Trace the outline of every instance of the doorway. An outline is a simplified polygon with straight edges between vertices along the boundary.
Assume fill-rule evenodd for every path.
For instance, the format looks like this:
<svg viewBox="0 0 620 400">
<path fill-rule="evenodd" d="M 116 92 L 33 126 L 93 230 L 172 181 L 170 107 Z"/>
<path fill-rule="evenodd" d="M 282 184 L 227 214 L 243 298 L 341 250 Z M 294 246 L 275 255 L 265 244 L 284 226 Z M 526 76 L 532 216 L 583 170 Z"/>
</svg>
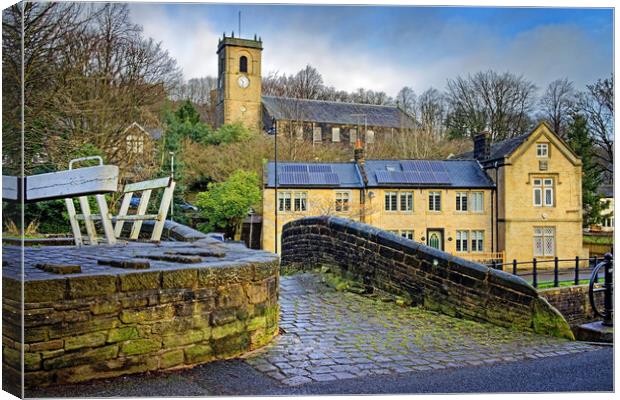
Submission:
<svg viewBox="0 0 620 400">
<path fill-rule="evenodd" d="M 443 251 L 444 247 L 444 229 L 427 229 L 427 246 Z"/>
</svg>

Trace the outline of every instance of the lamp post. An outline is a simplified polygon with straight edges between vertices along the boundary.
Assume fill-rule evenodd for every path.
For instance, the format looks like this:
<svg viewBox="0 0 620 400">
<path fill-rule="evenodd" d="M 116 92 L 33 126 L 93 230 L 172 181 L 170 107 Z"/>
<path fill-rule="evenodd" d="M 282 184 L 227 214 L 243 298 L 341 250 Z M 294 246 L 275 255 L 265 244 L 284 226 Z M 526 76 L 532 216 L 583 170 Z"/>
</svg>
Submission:
<svg viewBox="0 0 620 400">
<path fill-rule="evenodd" d="M 171 180 L 174 180 L 174 153 L 175 152 L 171 151 L 169 153 L 171 157 L 170 162 Z M 170 220 L 173 221 L 173 209 L 174 199 L 172 195 L 170 206 Z"/>
<path fill-rule="evenodd" d="M 275 118 L 272 118 L 272 125 L 268 132 L 270 134 L 274 134 L 274 177 L 275 181 L 274 190 L 274 207 L 275 211 L 274 216 L 275 225 L 274 234 L 274 245 L 275 253 L 278 253 L 278 191 L 278 166 L 277 135 L 277 123 Z"/>
</svg>

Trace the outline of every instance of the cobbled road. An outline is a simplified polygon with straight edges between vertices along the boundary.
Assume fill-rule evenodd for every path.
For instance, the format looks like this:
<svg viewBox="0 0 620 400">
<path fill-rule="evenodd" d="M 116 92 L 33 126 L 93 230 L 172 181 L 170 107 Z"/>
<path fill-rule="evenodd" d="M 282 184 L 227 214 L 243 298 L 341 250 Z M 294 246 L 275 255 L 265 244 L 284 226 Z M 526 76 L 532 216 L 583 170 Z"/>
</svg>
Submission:
<svg viewBox="0 0 620 400">
<path fill-rule="evenodd" d="M 390 393 L 520 391 L 612 390 L 612 349 L 578 342 L 510 330 L 487 324 L 453 318 L 419 308 L 403 307 L 379 299 L 346 292 L 338 292 L 326 285 L 318 274 L 306 273 L 282 277 L 280 298 L 282 334 L 269 345 L 241 359 L 209 363 L 189 370 L 130 376 L 76 385 L 38 389 L 26 395 L 30 397 L 148 396 L 295 394 L 326 393 Z M 545 371 L 545 380 L 536 379 Z M 512 378 L 498 380 L 501 375 Z"/>
</svg>

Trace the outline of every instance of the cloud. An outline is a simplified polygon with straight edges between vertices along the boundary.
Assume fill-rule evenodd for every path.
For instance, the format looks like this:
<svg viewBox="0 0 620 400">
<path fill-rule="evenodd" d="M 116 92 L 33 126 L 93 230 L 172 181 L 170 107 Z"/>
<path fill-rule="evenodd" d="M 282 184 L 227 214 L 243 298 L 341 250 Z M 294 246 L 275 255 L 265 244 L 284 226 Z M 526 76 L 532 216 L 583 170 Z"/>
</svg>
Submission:
<svg viewBox="0 0 620 400">
<path fill-rule="evenodd" d="M 568 77 L 579 87 L 612 73 L 612 44 L 609 30 L 598 31 L 568 22 L 531 24 L 508 34 L 498 24 L 490 25 L 475 19 L 448 17 L 433 10 L 409 10 L 401 15 L 393 8 L 381 13 L 352 9 L 310 7 L 296 10 L 285 7 L 263 8 L 247 11 L 249 25 L 262 36 L 264 46 L 263 59 L 263 74 L 274 72 L 293 74 L 308 64 L 318 69 L 326 84 L 341 90 L 351 91 L 361 88 L 384 91 L 393 96 L 404 86 L 411 86 L 418 94 L 430 87 L 444 89 L 448 78 L 489 69 L 522 74 L 542 88 L 555 78 Z M 229 25 L 234 10 L 204 6 L 131 4 L 132 18 L 144 27 L 145 34 L 161 42 L 181 67 L 186 79 L 217 74 L 216 48 L 222 25 Z"/>
</svg>

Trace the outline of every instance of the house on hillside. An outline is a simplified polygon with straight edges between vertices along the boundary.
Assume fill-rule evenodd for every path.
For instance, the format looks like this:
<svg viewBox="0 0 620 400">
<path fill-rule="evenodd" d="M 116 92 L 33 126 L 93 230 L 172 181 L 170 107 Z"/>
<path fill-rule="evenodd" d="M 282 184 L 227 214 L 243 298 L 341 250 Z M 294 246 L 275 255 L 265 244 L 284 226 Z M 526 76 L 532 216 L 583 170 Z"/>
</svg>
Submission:
<svg viewBox="0 0 620 400">
<path fill-rule="evenodd" d="M 259 131 L 273 131 L 274 125 L 278 134 L 288 134 L 299 139 L 320 143 L 353 146 L 359 138 L 365 146 L 383 140 L 400 130 L 412 128 L 415 123 L 412 117 L 396 106 L 387 106 L 312 100 L 267 96 L 262 95 L 261 71 L 262 55 L 262 39 L 254 40 L 223 36 L 218 45 L 218 86 L 213 96 L 216 118 L 216 127 L 228 123 L 242 122 L 246 127 Z"/>
<path fill-rule="evenodd" d="M 152 173 L 158 166 L 157 153 L 157 142 L 161 139 L 163 130 L 160 128 L 153 128 L 147 129 L 138 123 L 133 122 L 123 130 L 119 146 L 115 147 L 112 155 L 110 155 L 110 162 L 118 165 L 122 172 L 122 178 L 129 181 L 141 180 L 150 177 Z"/>
<path fill-rule="evenodd" d="M 264 180 L 262 243 L 265 250 L 280 250 L 280 234 L 285 223 L 305 216 L 336 215 L 367 223 L 458 256 L 480 262 L 542 259 L 586 257 L 582 241 L 581 186 L 581 160 L 543 123 L 527 134 L 491 145 L 486 134 L 477 135 L 473 152 L 448 160 L 365 160 L 363 148 L 359 141 L 355 153 L 355 161 L 346 163 L 278 163 L 277 173 L 278 181 L 276 192 L 276 171 L 274 162 L 267 163 Z"/>
</svg>

